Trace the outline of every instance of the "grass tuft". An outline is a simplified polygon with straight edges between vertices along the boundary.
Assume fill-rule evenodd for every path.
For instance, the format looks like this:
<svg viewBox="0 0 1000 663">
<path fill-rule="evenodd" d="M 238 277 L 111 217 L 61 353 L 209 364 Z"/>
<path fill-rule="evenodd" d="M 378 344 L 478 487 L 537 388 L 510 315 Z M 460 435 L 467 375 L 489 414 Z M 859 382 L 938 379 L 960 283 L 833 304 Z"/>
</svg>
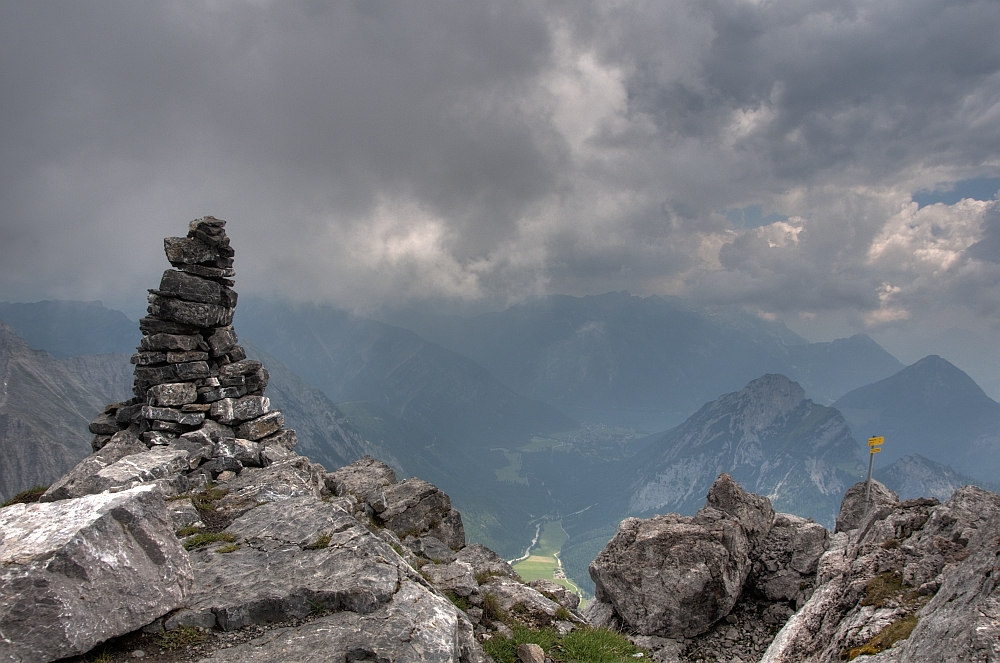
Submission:
<svg viewBox="0 0 1000 663">
<path fill-rule="evenodd" d="M 193 535 L 199 533 L 201 530 L 201 528 L 191 525 L 180 528 L 176 533 L 177 537 L 181 538 Z"/>
<path fill-rule="evenodd" d="M 316 541 L 304 547 L 307 550 L 318 550 L 327 548 L 332 537 L 328 534 L 324 534 L 319 537 Z"/>
<path fill-rule="evenodd" d="M 228 543 L 232 543 L 236 541 L 236 536 L 231 533 L 225 532 L 209 532 L 196 534 L 184 540 L 182 545 L 188 551 L 219 541 L 224 541 Z"/>
<path fill-rule="evenodd" d="M 0 508 L 9 506 L 20 503 L 25 503 L 25 504 L 38 502 L 40 497 L 50 487 L 38 485 L 18 493 L 3 503 Z"/>
<path fill-rule="evenodd" d="M 452 591 L 449 590 L 445 592 L 446 597 L 457 607 L 461 610 L 467 612 L 472 605 L 467 597 L 463 597 Z"/>
<path fill-rule="evenodd" d="M 483 644 L 485 650 L 498 663 L 518 663 L 517 647 L 522 644 L 532 643 L 540 646 L 555 661 L 570 663 L 623 663 L 637 660 L 634 655 L 644 652 L 630 643 L 623 634 L 606 629 L 580 628 L 562 637 L 550 628 L 532 629 L 517 624 L 513 629 L 513 639 L 497 634 Z"/>
<path fill-rule="evenodd" d="M 174 630 L 161 633 L 157 639 L 159 646 L 165 649 L 172 650 L 202 644 L 208 637 L 202 630 L 195 627 L 182 626 Z"/>
<path fill-rule="evenodd" d="M 510 620 L 510 615 L 503 608 L 498 598 L 494 595 L 485 591 L 482 595 L 484 616 L 488 621 L 495 622 L 501 622 L 505 623 Z"/>
<path fill-rule="evenodd" d="M 895 642 L 906 639 L 910 636 L 918 621 L 917 614 L 911 613 L 884 628 L 870 640 L 859 647 L 851 648 L 842 652 L 842 657 L 850 661 L 862 655 L 874 655 L 891 647 Z"/>
<path fill-rule="evenodd" d="M 861 602 L 862 606 L 869 606 L 884 607 L 889 599 L 898 597 L 907 586 L 903 581 L 902 573 L 898 571 L 889 571 L 878 575 L 868 582 L 865 588 L 865 595 Z"/>
<path fill-rule="evenodd" d="M 234 552 L 239 549 L 239 545 L 234 543 L 235 544 L 229 544 L 222 546 L 215 550 L 216 553 L 223 554 L 230 553 Z"/>
</svg>

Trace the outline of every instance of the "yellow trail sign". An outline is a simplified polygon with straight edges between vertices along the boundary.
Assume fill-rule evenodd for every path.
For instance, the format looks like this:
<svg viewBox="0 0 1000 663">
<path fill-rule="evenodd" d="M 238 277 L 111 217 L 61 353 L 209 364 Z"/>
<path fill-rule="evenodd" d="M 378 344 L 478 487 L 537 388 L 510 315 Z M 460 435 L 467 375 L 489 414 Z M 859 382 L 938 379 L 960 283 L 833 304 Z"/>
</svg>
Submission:
<svg viewBox="0 0 1000 663">
<path fill-rule="evenodd" d="M 875 447 L 884 443 L 884 437 L 880 436 L 875 437 L 870 437 L 868 440 L 868 447 Z"/>
<path fill-rule="evenodd" d="M 877 453 L 881 451 L 881 448 L 877 447 L 871 447 L 870 449 L 870 453 L 872 454 Z"/>
</svg>

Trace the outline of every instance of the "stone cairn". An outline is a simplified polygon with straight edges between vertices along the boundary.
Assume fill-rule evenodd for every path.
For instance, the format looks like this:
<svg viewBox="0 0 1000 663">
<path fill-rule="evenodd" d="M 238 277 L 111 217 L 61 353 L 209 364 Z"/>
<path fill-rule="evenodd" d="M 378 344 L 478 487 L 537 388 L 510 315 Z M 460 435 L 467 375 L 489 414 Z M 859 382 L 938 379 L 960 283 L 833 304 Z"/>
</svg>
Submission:
<svg viewBox="0 0 1000 663">
<path fill-rule="evenodd" d="M 237 299 L 234 287 L 234 252 L 225 231 L 225 221 L 209 216 L 191 221 L 187 237 L 165 237 L 164 250 L 173 269 L 165 270 L 158 289 L 149 290 L 147 315 L 138 323 L 144 338 L 130 362 L 135 363 L 133 400 L 112 404 L 90 424 L 95 452 L 111 442 L 134 436 L 142 440 L 148 447 L 165 446 L 184 448 L 190 453 L 191 476 L 202 473 L 207 480 L 225 480 L 240 473 L 244 466 L 260 467 L 269 461 L 263 451 L 268 445 L 279 445 L 289 450 L 296 444 L 295 431 L 285 429 L 282 412 L 270 409 L 270 401 L 264 394 L 270 376 L 259 360 L 247 359 L 232 325 Z"/>
</svg>

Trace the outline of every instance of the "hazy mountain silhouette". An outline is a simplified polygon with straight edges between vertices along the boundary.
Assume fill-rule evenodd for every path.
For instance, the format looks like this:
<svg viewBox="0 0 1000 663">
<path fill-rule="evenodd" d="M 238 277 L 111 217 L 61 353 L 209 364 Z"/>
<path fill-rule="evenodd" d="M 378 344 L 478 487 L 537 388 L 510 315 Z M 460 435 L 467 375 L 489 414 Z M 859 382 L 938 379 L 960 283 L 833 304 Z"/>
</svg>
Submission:
<svg viewBox="0 0 1000 663">
<path fill-rule="evenodd" d="M 883 450 L 876 458 L 876 465 L 885 466 L 904 456 L 918 454 L 928 459 L 951 466 L 960 472 L 980 480 L 991 481 L 1000 475 L 1000 404 L 990 399 L 967 374 L 937 355 L 930 355 L 887 378 L 849 392 L 835 402 L 834 406 L 843 413 L 856 437 L 862 441 L 873 435 L 880 435 L 886 438 Z"/>
<path fill-rule="evenodd" d="M 502 381 L 524 394 L 553 404 L 579 420 L 596 421 L 660 431 L 680 423 L 704 403 L 767 372 L 786 374 L 802 383 L 815 401 L 828 403 L 851 388 L 891 375 L 903 365 L 864 334 L 828 343 L 811 344 L 782 325 L 749 315 L 696 306 L 678 298 L 638 297 L 622 292 L 585 297 L 551 296 L 469 318 L 432 315 L 420 312 L 397 313 L 391 320 L 482 364 Z"/>
</svg>

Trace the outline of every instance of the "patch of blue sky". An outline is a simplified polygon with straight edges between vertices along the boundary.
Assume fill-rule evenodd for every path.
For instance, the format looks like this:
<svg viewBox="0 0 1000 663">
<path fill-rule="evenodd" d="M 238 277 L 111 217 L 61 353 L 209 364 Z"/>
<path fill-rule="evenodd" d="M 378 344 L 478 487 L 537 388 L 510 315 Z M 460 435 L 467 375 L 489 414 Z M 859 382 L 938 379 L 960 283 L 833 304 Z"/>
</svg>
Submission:
<svg viewBox="0 0 1000 663">
<path fill-rule="evenodd" d="M 790 217 L 776 213 L 772 213 L 765 216 L 761 205 L 754 205 L 746 207 L 729 209 L 724 212 L 725 216 L 735 228 L 747 229 L 759 227 L 780 221 L 785 221 Z"/>
<path fill-rule="evenodd" d="M 943 203 L 947 205 L 952 205 L 963 199 L 969 198 L 982 201 L 994 200 L 1000 188 L 1000 177 L 982 177 L 957 181 L 953 183 L 943 185 L 939 188 L 932 191 L 922 190 L 912 194 L 912 200 L 917 203 L 920 208 L 938 203 Z"/>
</svg>

